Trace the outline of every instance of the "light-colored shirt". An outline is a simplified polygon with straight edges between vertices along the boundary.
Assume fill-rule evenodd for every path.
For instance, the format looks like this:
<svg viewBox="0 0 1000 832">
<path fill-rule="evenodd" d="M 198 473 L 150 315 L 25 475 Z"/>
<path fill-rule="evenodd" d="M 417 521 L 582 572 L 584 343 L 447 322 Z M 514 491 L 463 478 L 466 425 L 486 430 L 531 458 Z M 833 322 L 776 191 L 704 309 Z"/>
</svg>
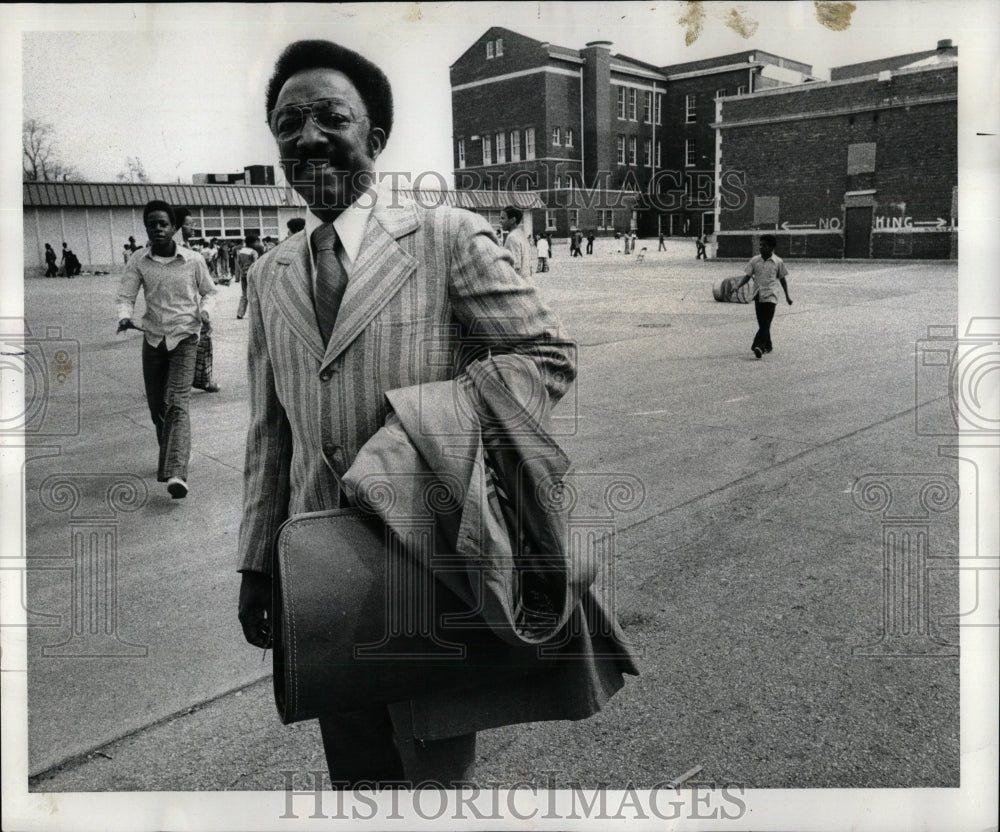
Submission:
<svg viewBox="0 0 1000 832">
<path fill-rule="evenodd" d="M 522 278 L 527 279 L 531 277 L 531 259 L 528 241 L 520 226 L 516 226 L 509 232 L 503 246 L 512 253 L 514 261 L 514 268 Z"/>
<path fill-rule="evenodd" d="M 385 192 L 365 193 L 347 208 L 332 222 L 339 241 L 335 251 L 349 281 L 353 270 L 353 265 L 357 260 L 367 224 L 370 217 L 372 208 L 376 199 L 391 198 L 391 194 Z M 312 284 L 314 291 L 317 272 L 312 240 L 312 233 L 325 222 L 309 211 L 306 217 L 305 233 L 310 242 L 309 249 L 309 265 Z"/>
<path fill-rule="evenodd" d="M 175 256 L 170 258 L 154 257 L 149 247 L 136 252 L 129 260 L 122 276 L 117 297 L 117 321 L 132 317 L 139 288 L 143 289 L 146 308 L 141 324 L 147 342 L 154 347 L 166 340 L 167 350 L 173 350 L 179 342 L 190 335 L 200 333 L 202 311 L 211 314 L 217 290 L 202 255 L 178 244 Z"/>
<path fill-rule="evenodd" d="M 238 274 L 241 278 L 245 278 L 247 272 L 252 264 L 257 260 L 259 256 L 255 249 L 245 246 L 238 250 L 236 260 L 236 266 Z"/>
<path fill-rule="evenodd" d="M 757 300 L 764 302 L 778 302 L 778 287 L 781 279 L 787 278 L 788 273 L 782 259 L 773 253 L 767 261 L 759 255 L 754 256 L 748 263 L 744 273 L 752 278 L 757 287 Z"/>
<path fill-rule="evenodd" d="M 541 259 L 547 259 L 550 253 L 548 240 L 544 237 L 539 237 L 537 244 L 538 257 Z"/>
</svg>

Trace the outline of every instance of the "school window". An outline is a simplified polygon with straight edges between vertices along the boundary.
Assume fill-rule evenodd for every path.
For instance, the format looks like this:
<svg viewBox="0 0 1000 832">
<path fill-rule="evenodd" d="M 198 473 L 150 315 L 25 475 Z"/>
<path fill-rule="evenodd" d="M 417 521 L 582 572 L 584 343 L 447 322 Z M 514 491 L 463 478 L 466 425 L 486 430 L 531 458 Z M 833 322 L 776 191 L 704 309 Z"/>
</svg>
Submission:
<svg viewBox="0 0 1000 832">
<path fill-rule="evenodd" d="M 579 213 L 578 209 L 567 209 L 567 217 L 569 228 L 574 229 L 578 228 L 578 221 Z"/>
<path fill-rule="evenodd" d="M 279 236 L 279 231 L 278 216 L 276 211 L 272 212 L 265 210 L 261 210 L 261 230 L 263 236 Z M 209 236 L 219 236 L 217 234 Z"/>
<path fill-rule="evenodd" d="M 618 164 L 623 165 L 626 163 L 626 151 L 625 136 L 619 135 L 617 138 L 617 154 Z"/>
<path fill-rule="evenodd" d="M 535 132 L 534 128 L 527 128 L 525 131 L 525 160 L 533 160 L 535 157 Z"/>
<path fill-rule="evenodd" d="M 694 167 L 697 161 L 695 141 L 688 139 L 685 142 L 685 165 L 688 167 Z"/>
<path fill-rule="evenodd" d="M 560 190 L 562 187 L 562 178 L 560 175 L 556 175 L 554 179 L 554 186 L 556 190 Z"/>
<path fill-rule="evenodd" d="M 503 55 L 503 41 L 501 37 L 496 40 L 496 44 L 495 53 L 498 58 Z"/>
<path fill-rule="evenodd" d="M 557 126 L 553 128 L 552 135 L 552 144 L 557 147 L 561 145 L 561 128 Z"/>
<path fill-rule="evenodd" d="M 506 162 L 506 154 L 505 137 L 503 133 L 495 133 L 496 151 L 496 162 L 502 164 Z"/>
<path fill-rule="evenodd" d="M 737 95 L 743 95 L 747 92 L 747 87 L 744 85 L 739 85 L 737 89 Z"/>
<path fill-rule="evenodd" d="M 495 41 L 488 41 L 486 45 L 486 55 L 487 59 L 493 59 L 495 55 Z"/>
<path fill-rule="evenodd" d="M 199 218 L 198 213 L 194 213 L 199 230 L 196 236 L 207 239 L 222 236 L 222 211 L 218 208 L 205 208 L 200 211 L 201 216 Z M 257 211 L 253 210 L 253 223 L 259 225 Z M 276 213 L 275 216 L 275 225 L 276 223 Z"/>
<path fill-rule="evenodd" d="M 643 121 L 648 124 L 652 122 L 653 96 L 652 92 L 644 92 L 644 102 Z"/>
<path fill-rule="evenodd" d="M 647 138 L 644 142 L 644 150 L 643 154 L 644 164 L 647 168 L 652 166 L 652 140 Z"/>
<path fill-rule="evenodd" d="M 715 94 L 715 98 L 720 98 L 725 97 L 726 93 L 726 91 L 723 87 L 722 89 L 717 89 Z"/>
<path fill-rule="evenodd" d="M 464 139 L 458 139 L 458 164 L 459 168 L 465 168 L 466 164 L 465 149 Z"/>
<path fill-rule="evenodd" d="M 655 121 L 656 125 L 662 125 L 662 115 L 663 95 L 657 94 L 655 102 Z"/>
<path fill-rule="evenodd" d="M 609 209 L 598 209 L 598 227 L 602 230 L 612 229 L 614 226 L 614 212 Z"/>
<path fill-rule="evenodd" d="M 572 128 L 567 128 L 565 135 L 565 147 L 572 148 L 574 145 L 574 134 Z"/>
<path fill-rule="evenodd" d="M 492 164 L 492 150 L 490 137 L 484 136 L 482 140 L 482 146 L 483 164 L 488 165 Z"/>
<path fill-rule="evenodd" d="M 511 131 L 510 134 L 511 156 L 511 162 L 520 162 L 521 156 L 520 131 Z"/>
<path fill-rule="evenodd" d="M 693 123 L 696 119 L 696 96 L 692 94 L 690 94 L 685 96 L 686 123 Z"/>
<path fill-rule="evenodd" d="M 617 118 L 623 121 L 626 117 L 626 93 L 625 88 L 619 86 L 617 89 Z"/>
<path fill-rule="evenodd" d="M 554 230 L 557 228 L 556 221 L 555 211 L 551 210 L 545 210 L 545 224 L 546 230 Z"/>
<path fill-rule="evenodd" d="M 628 163 L 634 166 L 637 162 L 637 138 L 633 136 L 629 137 L 628 144 L 629 151 L 628 154 Z"/>
<path fill-rule="evenodd" d="M 637 121 L 637 91 L 634 89 L 628 89 L 628 115 L 630 121 Z"/>
<path fill-rule="evenodd" d="M 225 208 L 222 210 L 223 232 L 222 236 L 232 237 L 233 236 L 243 236 L 242 231 L 242 214 L 240 208 Z"/>
</svg>

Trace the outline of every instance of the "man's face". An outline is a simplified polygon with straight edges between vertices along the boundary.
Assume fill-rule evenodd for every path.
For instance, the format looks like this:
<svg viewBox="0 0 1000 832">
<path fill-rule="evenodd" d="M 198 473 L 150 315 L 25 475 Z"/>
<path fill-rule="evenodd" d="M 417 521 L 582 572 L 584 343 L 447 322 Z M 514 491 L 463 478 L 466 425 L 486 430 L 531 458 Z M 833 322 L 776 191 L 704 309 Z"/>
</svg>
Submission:
<svg viewBox="0 0 1000 832">
<path fill-rule="evenodd" d="M 500 215 L 500 221 L 501 227 L 504 231 L 509 233 L 511 231 L 516 227 L 516 220 L 504 211 L 502 211 Z"/>
<path fill-rule="evenodd" d="M 194 235 L 196 231 L 195 224 L 195 220 L 193 216 L 189 215 L 184 220 L 181 229 L 184 241 L 190 240 Z"/>
<path fill-rule="evenodd" d="M 278 146 L 282 167 L 288 180 L 319 217 L 330 220 L 349 205 L 366 184 L 363 174 L 372 171 L 373 164 L 384 143 L 384 135 L 380 128 L 372 129 L 365 104 L 354 85 L 343 73 L 330 69 L 309 69 L 292 76 L 282 87 L 271 117 L 271 126 Z M 320 112 L 318 127 L 316 115 L 295 109 L 292 105 L 315 104 Z"/>
<path fill-rule="evenodd" d="M 162 246 L 168 243 L 176 232 L 176 228 L 165 211 L 151 211 L 146 217 L 145 226 L 149 239 L 154 246 Z"/>
<path fill-rule="evenodd" d="M 769 242 L 761 240 L 759 246 L 759 250 L 760 254 L 763 259 L 769 259 L 772 253 L 773 253 L 773 249 Z"/>
</svg>

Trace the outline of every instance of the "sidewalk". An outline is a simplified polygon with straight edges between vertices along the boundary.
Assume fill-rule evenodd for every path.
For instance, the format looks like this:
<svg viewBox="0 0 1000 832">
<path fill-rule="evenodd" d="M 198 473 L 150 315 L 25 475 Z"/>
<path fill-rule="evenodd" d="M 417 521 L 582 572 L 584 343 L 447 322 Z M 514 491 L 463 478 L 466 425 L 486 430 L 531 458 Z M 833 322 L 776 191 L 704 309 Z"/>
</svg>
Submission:
<svg viewBox="0 0 1000 832">
<path fill-rule="evenodd" d="M 534 279 L 580 344 L 580 380 L 554 413 L 579 478 L 619 476 L 641 485 L 641 505 L 619 516 L 614 559 L 617 612 L 640 653 L 643 671 L 594 718 L 578 723 L 536 724 L 482 733 L 477 776 L 509 783 L 550 769 L 563 782 L 651 785 L 701 764 L 704 779 L 760 787 L 946 787 L 958 784 L 958 658 L 915 662 L 857 657 L 851 648 L 876 639 L 882 615 L 881 518 L 859 510 L 850 496 L 853 482 L 868 471 L 956 476 L 956 463 L 937 454 L 937 440 L 914 433 L 915 401 L 929 418 L 948 419 L 947 389 L 914 397 L 914 343 L 955 308 L 954 267 L 926 264 L 794 266 L 790 280 L 796 306 L 779 310 L 775 326 L 776 352 L 758 363 L 747 351 L 754 324 L 746 306 L 713 302 L 710 287 L 733 266 L 648 252 L 645 262 L 614 265 L 616 254 L 554 259 L 552 272 Z M 70 387 L 50 399 L 46 438 L 34 440 L 25 476 L 29 570 L 29 692 L 32 788 L 45 791 L 281 789 L 285 769 L 323 768 L 316 725 L 281 727 L 270 698 L 270 657 L 244 643 L 236 617 L 236 548 L 246 424 L 245 321 L 235 320 L 239 286 L 221 287 L 213 341 L 219 394 L 194 393 L 191 495 L 173 502 L 155 479 L 155 440 L 142 392 L 138 335 L 114 336 L 115 275 L 68 282 L 27 281 L 26 307 L 33 332 L 77 349 L 78 398 Z M 73 536 L 106 496 L 110 480 L 142 484 L 137 504 L 106 522 L 117 551 L 117 633 L 122 653 L 145 647 L 137 656 L 54 657 L 42 650 L 68 640 Z M 936 555 L 955 554 L 957 511 L 933 517 L 930 544 Z M 58 507 L 46 495 L 59 480 L 79 484 L 80 508 Z M 945 577 L 934 589 L 935 612 L 954 609 L 956 584 Z"/>
</svg>

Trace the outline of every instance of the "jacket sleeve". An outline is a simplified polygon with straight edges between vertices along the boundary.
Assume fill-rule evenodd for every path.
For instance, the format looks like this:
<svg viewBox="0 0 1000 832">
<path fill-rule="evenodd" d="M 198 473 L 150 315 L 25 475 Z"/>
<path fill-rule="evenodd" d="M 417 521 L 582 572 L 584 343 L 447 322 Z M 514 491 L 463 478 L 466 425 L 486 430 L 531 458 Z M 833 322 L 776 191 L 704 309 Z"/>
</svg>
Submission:
<svg viewBox="0 0 1000 832">
<path fill-rule="evenodd" d="M 465 353 L 460 360 L 460 368 L 490 353 L 513 353 L 523 355 L 535 363 L 553 403 L 563 396 L 576 375 L 576 345 L 568 339 L 558 318 L 540 298 L 534 286 L 516 272 L 512 254 L 500 246 L 488 222 L 482 217 L 467 211 L 449 212 L 449 293 L 456 317 L 461 325 Z"/>
<path fill-rule="evenodd" d="M 290 494 L 289 479 L 292 449 L 292 436 L 289 421 L 276 392 L 273 368 L 267 346 L 259 297 L 258 276 L 260 265 L 256 263 L 249 272 L 255 279 L 247 283 L 250 300 L 248 355 L 250 422 L 247 438 L 244 471 L 243 509 L 239 535 L 239 571 L 252 571 L 272 574 L 272 547 L 278 529 L 287 517 Z"/>
</svg>

